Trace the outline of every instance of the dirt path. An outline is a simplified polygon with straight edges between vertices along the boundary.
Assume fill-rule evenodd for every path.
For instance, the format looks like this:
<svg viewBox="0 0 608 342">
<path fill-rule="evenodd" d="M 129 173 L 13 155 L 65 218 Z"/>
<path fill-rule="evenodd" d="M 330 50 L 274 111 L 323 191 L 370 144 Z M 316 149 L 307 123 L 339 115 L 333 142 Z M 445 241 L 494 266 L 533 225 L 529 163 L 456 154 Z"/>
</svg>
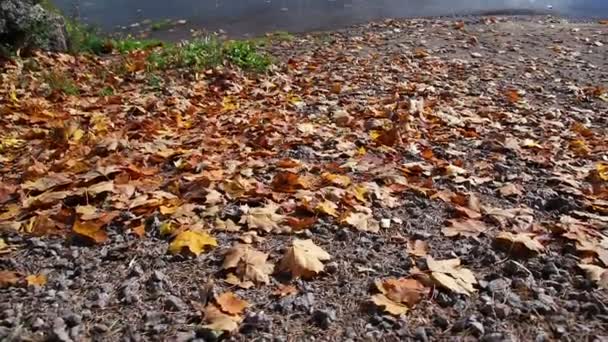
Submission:
<svg viewBox="0 0 608 342">
<path fill-rule="evenodd" d="M 2 153 L 0 269 L 0 338 L 8 340 L 110 341 L 211 340 L 218 335 L 201 327 L 220 293 L 233 292 L 249 303 L 228 340 L 319 341 L 479 340 L 486 341 L 602 341 L 608 339 L 608 105 L 608 26 L 543 17 L 521 18 L 484 17 L 461 21 L 430 20 L 384 21 L 335 32 L 311 34 L 268 46 L 280 65 L 270 76 L 254 77 L 231 71 L 210 73 L 198 80 L 187 74 L 161 74 L 162 87 L 153 87 L 143 74 L 116 75 L 107 61 L 88 58 L 38 56 L 35 67 L 5 69 L 1 92 Z M 248 289 L 244 278 L 228 283 L 222 266 L 227 248 L 239 241 L 269 255 L 269 261 L 277 266 L 295 239 L 311 239 L 332 257 L 312 279 L 293 279 L 287 274 L 276 274 Z M 422 288 L 402 288 L 413 303 L 405 315 L 393 315 L 371 302 L 379 280 L 408 277 Z M 167 253 L 172 235 L 200 229 L 217 239 L 218 248 L 209 248 L 197 257 Z M 51 69 L 72 74 L 83 90 L 79 97 L 47 93 L 41 73 Z M 432 267 L 436 260 L 457 259 L 474 275 L 474 282 L 440 278 Z M 44 286 L 24 285 L 27 275 L 46 275 Z M 599 279 L 588 277 L 580 265 L 593 265 Z M 113 96 L 99 96 L 98 90 L 111 84 Z M 505 244 L 505 232 L 518 241 Z M 88 227 L 75 232 L 75 223 Z"/>
</svg>

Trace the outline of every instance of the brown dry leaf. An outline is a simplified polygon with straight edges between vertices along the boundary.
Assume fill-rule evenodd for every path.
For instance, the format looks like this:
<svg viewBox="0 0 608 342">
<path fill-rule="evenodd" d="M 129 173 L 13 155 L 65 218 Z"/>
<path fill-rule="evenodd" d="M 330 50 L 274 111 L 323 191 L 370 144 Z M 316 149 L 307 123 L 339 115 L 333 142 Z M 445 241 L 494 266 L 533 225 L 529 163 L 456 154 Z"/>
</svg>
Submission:
<svg viewBox="0 0 608 342">
<path fill-rule="evenodd" d="M 322 271 L 324 268 L 322 261 L 326 261 L 331 259 L 330 255 L 320 247 L 314 244 L 314 243 L 311 239 L 305 240 L 295 239 L 293 242 L 292 247 L 287 250 L 278 267 L 278 272 L 290 272 L 293 278 L 294 277 L 310 278 Z"/>
<path fill-rule="evenodd" d="M 67 176 L 69 175 L 58 173 L 51 173 L 46 176 L 35 181 L 28 181 L 21 185 L 21 188 L 25 190 L 36 191 L 41 192 L 49 190 L 53 188 L 69 184 L 73 181 Z"/>
<path fill-rule="evenodd" d="M 544 246 L 535 238 L 536 234 L 526 233 L 520 233 L 500 232 L 496 237 L 496 243 L 501 249 L 507 250 L 515 254 L 521 254 L 525 255 L 530 254 L 538 254 L 544 252 Z"/>
<path fill-rule="evenodd" d="M 597 284 L 599 288 L 608 289 L 608 269 L 599 266 L 588 264 L 578 264 L 578 267 L 584 270 L 590 280 Z"/>
<path fill-rule="evenodd" d="M 379 232 L 380 228 L 378 221 L 374 219 L 371 213 L 355 212 L 351 212 L 343 219 L 343 223 L 345 223 L 355 228 L 360 231 L 365 231 L 375 233 Z"/>
<path fill-rule="evenodd" d="M 217 240 L 206 233 L 197 231 L 187 230 L 178 234 L 169 246 L 169 251 L 173 254 L 177 254 L 181 253 L 185 248 L 195 255 L 198 256 L 208 247 L 217 247 Z"/>
<path fill-rule="evenodd" d="M 298 289 L 293 285 L 289 285 L 279 284 L 277 289 L 272 292 L 272 294 L 276 296 L 281 298 L 296 294 L 298 293 Z"/>
<path fill-rule="evenodd" d="M 86 222 L 78 220 L 73 225 L 72 231 L 76 236 L 83 237 L 89 239 L 98 244 L 103 243 L 108 240 L 108 235 L 103 229 L 101 224 L 94 222 Z"/>
<path fill-rule="evenodd" d="M 340 174 L 324 173 L 323 172 L 322 177 L 322 178 L 328 182 L 334 185 L 339 186 L 344 188 L 349 186 L 351 184 L 351 180 L 348 176 Z"/>
<path fill-rule="evenodd" d="M 309 186 L 305 180 L 295 173 L 289 172 L 280 172 L 275 175 L 273 180 L 271 186 L 273 190 L 279 192 L 294 193 L 298 190 L 303 189 L 307 189 Z"/>
<path fill-rule="evenodd" d="M 448 220 L 449 226 L 442 228 L 442 232 L 445 236 L 450 237 L 458 236 L 458 235 L 466 237 L 476 237 L 483 233 L 489 229 L 485 223 L 481 221 L 470 219 L 466 220 Z"/>
<path fill-rule="evenodd" d="M 58 191 L 56 192 L 46 192 L 39 195 L 40 196 L 26 198 L 23 202 L 23 208 L 29 208 L 34 206 L 45 205 L 51 204 L 64 199 L 73 193 L 69 191 Z"/>
<path fill-rule="evenodd" d="M 230 315 L 224 313 L 216 306 L 212 304 L 208 304 L 204 311 L 204 319 L 206 323 L 203 327 L 210 330 L 214 331 L 233 332 L 237 330 L 242 319 L 242 318 L 238 316 Z"/>
<path fill-rule="evenodd" d="M 247 289 L 252 287 L 256 285 L 251 281 L 243 281 L 233 273 L 228 273 L 225 278 L 224 281 L 229 284 L 237 286 L 241 288 L 246 289 Z"/>
<path fill-rule="evenodd" d="M 315 207 L 315 211 L 335 217 L 338 217 L 337 209 L 338 207 L 336 203 L 326 200 L 322 202 L 321 202 Z"/>
<path fill-rule="evenodd" d="M 378 290 L 388 298 L 398 303 L 406 304 L 407 306 L 411 308 L 422 300 L 424 296 L 428 294 L 428 290 L 422 283 L 415 279 L 407 278 L 390 278 L 382 280 L 376 280 L 375 284 Z"/>
<path fill-rule="evenodd" d="M 522 194 L 522 190 L 521 186 L 511 183 L 509 183 L 498 189 L 499 193 L 504 197 L 514 196 L 518 196 Z"/>
<path fill-rule="evenodd" d="M 113 179 L 109 181 L 101 182 L 97 184 L 90 186 L 86 189 L 87 193 L 94 196 L 105 192 L 114 192 L 115 188 Z"/>
<path fill-rule="evenodd" d="M 277 213 L 279 206 L 272 202 L 270 202 L 266 207 L 250 208 L 246 207 L 244 211 L 246 213 L 241 217 L 240 224 L 246 223 L 250 229 L 260 229 L 266 232 L 279 232 L 288 231 L 289 228 L 279 224 L 284 221 L 284 216 Z"/>
<path fill-rule="evenodd" d="M 242 313 L 248 306 L 249 308 L 249 303 L 235 295 L 233 292 L 227 292 L 220 295 L 215 298 L 216 303 L 217 303 L 222 311 L 228 314 L 232 315 L 236 315 Z"/>
<path fill-rule="evenodd" d="M 414 256 L 423 257 L 427 255 L 428 253 L 429 247 L 428 242 L 420 240 L 408 240 L 407 245 L 408 253 L 414 255 Z"/>
<path fill-rule="evenodd" d="M 436 284 L 454 292 L 467 295 L 467 296 L 475 292 L 473 285 L 477 283 L 474 275 L 470 270 L 465 268 L 460 265 L 460 259 L 435 260 L 430 256 L 426 258 L 428 267 L 431 272 L 431 278 Z"/>
<path fill-rule="evenodd" d="M 238 244 L 227 251 L 222 267 L 224 269 L 230 269 L 234 268 L 237 275 L 241 277 L 244 281 L 249 280 L 259 283 L 269 284 L 269 275 L 273 272 L 274 266 L 273 264 L 267 261 L 268 257 L 268 254 L 258 251 L 247 245 Z"/>
<path fill-rule="evenodd" d="M 31 286 L 44 286 L 47 282 L 47 276 L 43 274 L 39 274 L 37 275 L 28 275 L 26 278 L 27 284 Z"/>
<path fill-rule="evenodd" d="M 0 270 L 0 288 L 5 288 L 18 285 L 21 279 L 19 273 L 12 271 L 10 271 Z"/>
<path fill-rule="evenodd" d="M 393 315 L 399 316 L 405 314 L 409 311 L 409 307 L 403 304 L 397 303 L 391 300 L 384 295 L 380 293 L 381 294 L 376 294 L 372 296 L 372 300 L 374 304 L 385 309 L 383 310 Z"/>
</svg>

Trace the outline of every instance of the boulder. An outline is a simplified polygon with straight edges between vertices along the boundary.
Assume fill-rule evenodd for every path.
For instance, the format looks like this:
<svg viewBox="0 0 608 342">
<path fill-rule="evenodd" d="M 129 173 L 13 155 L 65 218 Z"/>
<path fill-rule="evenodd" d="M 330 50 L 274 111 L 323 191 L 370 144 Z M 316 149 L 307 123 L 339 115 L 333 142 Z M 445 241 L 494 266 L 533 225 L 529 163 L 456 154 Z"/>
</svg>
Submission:
<svg viewBox="0 0 608 342">
<path fill-rule="evenodd" d="M 63 17 L 53 11 L 48 10 L 43 7 L 40 0 L 0 0 L 0 43 L 5 49 L 29 51 L 39 49 L 54 51 L 67 51 L 68 45 L 66 27 L 66 23 Z"/>
</svg>

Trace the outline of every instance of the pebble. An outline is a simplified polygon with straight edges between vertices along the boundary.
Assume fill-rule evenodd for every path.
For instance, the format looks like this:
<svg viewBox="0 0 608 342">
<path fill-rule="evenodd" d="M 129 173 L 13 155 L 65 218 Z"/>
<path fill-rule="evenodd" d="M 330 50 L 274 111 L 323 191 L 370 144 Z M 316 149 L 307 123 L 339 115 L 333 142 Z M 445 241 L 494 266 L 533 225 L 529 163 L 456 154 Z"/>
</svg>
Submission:
<svg viewBox="0 0 608 342">
<path fill-rule="evenodd" d="M 92 331 L 97 334 L 103 334 L 109 331 L 109 327 L 104 324 L 99 323 L 92 325 Z"/>
<path fill-rule="evenodd" d="M 425 327 L 418 327 L 414 332 L 414 339 L 418 341 L 425 342 L 429 341 Z"/>
<path fill-rule="evenodd" d="M 73 341 L 68 332 L 66 329 L 66 325 L 63 319 L 59 317 L 57 317 L 53 322 L 53 324 L 51 334 L 51 340 L 53 340 L 61 342 L 71 342 Z"/>
<path fill-rule="evenodd" d="M 313 312 L 312 317 L 313 322 L 318 326 L 323 329 L 328 329 L 330 326 L 332 322 L 336 320 L 336 314 L 335 310 L 329 309 L 321 310 L 323 309 L 318 309 Z"/>
<path fill-rule="evenodd" d="M 391 224 L 391 219 L 389 218 L 383 218 L 385 219 L 381 219 L 380 224 L 381 228 L 386 229 L 390 228 Z"/>
<path fill-rule="evenodd" d="M 490 333 L 483 335 L 483 336 L 480 340 L 480 342 L 501 342 L 509 340 L 507 339 L 506 339 L 504 335 L 501 333 Z"/>
<path fill-rule="evenodd" d="M 476 52 L 472 52 L 471 55 L 474 58 L 481 58 L 484 56 L 480 53 Z"/>
<path fill-rule="evenodd" d="M 183 311 L 186 307 L 185 303 L 178 297 L 176 296 L 171 295 L 166 298 L 165 303 L 165 308 L 170 311 Z"/>
</svg>

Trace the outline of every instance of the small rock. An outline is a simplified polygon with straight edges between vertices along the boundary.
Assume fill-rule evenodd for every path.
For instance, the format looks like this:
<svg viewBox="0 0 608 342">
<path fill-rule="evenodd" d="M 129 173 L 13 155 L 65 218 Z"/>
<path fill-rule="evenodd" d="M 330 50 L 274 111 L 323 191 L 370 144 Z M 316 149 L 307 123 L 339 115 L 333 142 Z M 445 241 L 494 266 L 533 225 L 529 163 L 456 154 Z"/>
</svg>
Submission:
<svg viewBox="0 0 608 342">
<path fill-rule="evenodd" d="M 308 292 L 296 298 L 293 303 L 295 307 L 300 309 L 304 311 L 309 311 L 313 306 L 315 302 L 315 298 L 313 293 L 312 292 Z"/>
<path fill-rule="evenodd" d="M 487 286 L 488 291 L 492 293 L 496 293 L 505 291 L 510 288 L 511 283 L 510 279 L 503 278 L 499 278 L 489 282 Z"/>
<path fill-rule="evenodd" d="M 336 239 L 339 241 L 346 241 L 350 238 L 350 234 L 351 234 L 349 230 L 345 228 L 341 228 L 343 229 L 338 230 L 336 234 Z"/>
<path fill-rule="evenodd" d="M 329 262 L 325 267 L 325 272 L 329 273 L 327 274 L 332 274 L 336 272 L 337 272 L 339 267 L 337 262 Z"/>
<path fill-rule="evenodd" d="M 63 319 L 58 317 L 53 321 L 53 325 L 52 330 L 50 336 L 52 340 L 55 340 L 61 342 L 71 342 L 73 341 L 68 332 L 66 329 L 67 328 L 65 323 Z"/>
<path fill-rule="evenodd" d="M 255 331 L 270 332 L 272 327 L 272 319 L 262 311 L 258 312 L 248 313 L 244 319 L 243 324 L 240 330 L 243 333 L 247 334 Z"/>
<path fill-rule="evenodd" d="M 489 334 L 482 335 L 484 336 L 480 339 L 480 342 L 502 342 L 507 340 L 503 334 L 501 333 L 489 333 Z"/>
<path fill-rule="evenodd" d="M 33 321 L 32 326 L 32 327 L 34 330 L 38 330 L 44 328 L 46 324 L 44 320 L 42 318 L 38 317 Z"/>
<path fill-rule="evenodd" d="M 384 218 L 386 219 L 381 219 L 380 224 L 381 228 L 387 229 L 390 228 L 391 223 L 391 219 L 389 218 Z"/>
<path fill-rule="evenodd" d="M 65 315 L 63 319 L 68 327 L 73 327 L 81 324 L 82 322 L 82 317 L 74 313 L 70 313 L 66 315 Z"/>
<path fill-rule="evenodd" d="M 165 301 L 165 308 L 170 311 L 182 311 L 184 310 L 186 306 L 184 302 L 178 297 L 171 295 L 170 294 Z"/>
<path fill-rule="evenodd" d="M 144 315 L 145 324 L 148 326 L 152 326 L 157 325 L 163 320 L 164 316 L 163 312 L 157 311 L 146 311 Z"/>
<path fill-rule="evenodd" d="M 418 341 L 425 342 L 429 341 L 426 330 L 424 327 L 418 327 L 414 332 L 414 339 Z"/>
<path fill-rule="evenodd" d="M 321 310 L 319 309 L 314 311 L 312 315 L 312 319 L 315 324 L 323 329 L 328 329 L 332 322 L 336 320 L 336 314 L 335 310 L 331 310 L 329 309 L 325 310 Z"/>
<path fill-rule="evenodd" d="M 484 56 L 480 53 L 476 52 L 472 52 L 471 55 L 474 58 L 481 58 Z"/>
<path fill-rule="evenodd" d="M 102 292 L 98 292 L 94 297 L 94 303 L 93 305 L 100 308 L 105 308 L 107 305 L 109 301 L 110 297 L 108 293 Z"/>
<path fill-rule="evenodd" d="M 472 331 L 475 336 L 482 336 L 485 332 L 485 330 L 483 324 L 475 320 L 470 321 L 468 322 L 468 326 Z"/>
<path fill-rule="evenodd" d="M 98 334 L 103 334 L 109 331 L 109 327 L 104 324 L 98 323 L 96 324 L 94 324 L 91 329 L 93 333 Z"/>
</svg>

